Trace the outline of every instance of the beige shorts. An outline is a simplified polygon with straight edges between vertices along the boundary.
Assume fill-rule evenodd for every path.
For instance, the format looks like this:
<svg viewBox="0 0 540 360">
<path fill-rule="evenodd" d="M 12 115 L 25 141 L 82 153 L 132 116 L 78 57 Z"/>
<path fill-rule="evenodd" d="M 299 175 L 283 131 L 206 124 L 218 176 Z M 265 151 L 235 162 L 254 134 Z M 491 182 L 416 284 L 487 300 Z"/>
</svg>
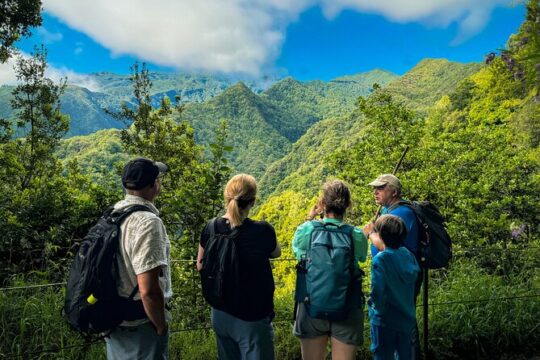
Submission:
<svg viewBox="0 0 540 360">
<path fill-rule="evenodd" d="M 332 321 L 321 319 L 312 318 L 307 313 L 304 304 L 300 303 L 297 310 L 296 319 L 293 330 L 293 334 L 300 339 L 305 339 L 314 338 L 322 336 L 327 336 L 332 337 L 346 344 L 360 346 L 363 344 L 363 320 L 364 318 L 363 307 L 351 311 L 347 318 L 342 321 Z"/>
</svg>

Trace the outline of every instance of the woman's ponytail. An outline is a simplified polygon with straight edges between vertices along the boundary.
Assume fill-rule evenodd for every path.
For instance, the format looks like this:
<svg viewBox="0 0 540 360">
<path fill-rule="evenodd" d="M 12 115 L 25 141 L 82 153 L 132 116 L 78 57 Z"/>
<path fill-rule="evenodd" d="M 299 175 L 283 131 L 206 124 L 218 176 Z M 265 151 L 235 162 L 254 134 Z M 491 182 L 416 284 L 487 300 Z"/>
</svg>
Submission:
<svg viewBox="0 0 540 360">
<path fill-rule="evenodd" d="M 240 226 L 248 214 L 245 210 L 249 205 L 255 201 L 257 190 L 257 184 L 255 179 L 253 176 L 246 174 L 238 174 L 231 178 L 227 184 L 224 191 L 224 198 L 226 210 L 230 217 L 231 228 L 234 228 Z"/>
</svg>

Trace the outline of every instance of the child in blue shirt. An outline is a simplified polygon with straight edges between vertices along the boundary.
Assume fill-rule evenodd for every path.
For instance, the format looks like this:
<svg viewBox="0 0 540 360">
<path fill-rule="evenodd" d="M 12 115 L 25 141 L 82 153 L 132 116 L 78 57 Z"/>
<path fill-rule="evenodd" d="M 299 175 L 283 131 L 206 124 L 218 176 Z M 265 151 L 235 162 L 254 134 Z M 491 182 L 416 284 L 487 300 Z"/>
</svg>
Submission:
<svg viewBox="0 0 540 360">
<path fill-rule="evenodd" d="M 368 304 L 368 310 L 371 323 L 371 350 L 374 355 L 374 360 L 381 360 L 394 359 L 395 354 L 399 360 L 415 359 L 415 348 L 414 343 L 416 327 L 415 285 L 420 269 L 413 254 L 402 244 L 407 235 L 407 229 L 402 219 L 394 215 L 382 215 L 375 223 L 369 237 L 373 244 L 380 251 L 373 257 L 372 268 L 371 295 Z"/>
</svg>

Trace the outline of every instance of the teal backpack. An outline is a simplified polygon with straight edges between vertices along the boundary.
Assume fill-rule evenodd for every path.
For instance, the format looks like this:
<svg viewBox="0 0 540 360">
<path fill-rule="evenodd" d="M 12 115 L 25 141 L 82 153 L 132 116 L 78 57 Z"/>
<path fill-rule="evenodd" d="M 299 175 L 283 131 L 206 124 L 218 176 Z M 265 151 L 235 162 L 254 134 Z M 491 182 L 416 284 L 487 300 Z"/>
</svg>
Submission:
<svg viewBox="0 0 540 360">
<path fill-rule="evenodd" d="M 345 319 L 351 310 L 362 307 L 364 302 L 361 287 L 361 280 L 363 273 L 355 262 L 354 255 L 354 242 L 352 237 L 353 227 L 346 224 L 325 223 L 320 221 L 313 221 L 314 228 L 306 255 L 297 266 L 297 278 L 295 296 L 296 304 L 303 303 L 309 316 L 313 318 L 340 321 Z"/>
</svg>

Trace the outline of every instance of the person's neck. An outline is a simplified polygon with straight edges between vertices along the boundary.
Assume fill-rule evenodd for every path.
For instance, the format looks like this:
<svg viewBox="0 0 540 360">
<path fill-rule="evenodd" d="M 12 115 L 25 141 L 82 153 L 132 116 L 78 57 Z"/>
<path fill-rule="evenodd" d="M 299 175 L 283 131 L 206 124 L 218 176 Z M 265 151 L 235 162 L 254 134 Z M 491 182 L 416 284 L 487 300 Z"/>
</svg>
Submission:
<svg viewBox="0 0 540 360">
<path fill-rule="evenodd" d="M 141 198 L 152 203 L 153 205 L 155 198 L 152 194 L 151 194 L 144 192 L 128 192 L 129 195 L 136 196 Z"/>
<path fill-rule="evenodd" d="M 344 216 L 343 215 L 339 216 L 333 213 L 325 213 L 324 216 L 325 218 L 329 218 L 338 220 L 342 221 Z"/>
<path fill-rule="evenodd" d="M 232 219 L 232 215 L 228 212 L 227 212 L 221 217 L 228 219 L 230 221 Z M 249 212 L 242 212 L 241 215 L 242 221 L 244 221 L 248 216 Z"/>
<path fill-rule="evenodd" d="M 392 198 L 389 202 L 389 203 L 384 206 L 387 208 L 388 208 L 397 203 L 400 201 L 400 197 L 395 197 L 397 198 Z"/>
</svg>

